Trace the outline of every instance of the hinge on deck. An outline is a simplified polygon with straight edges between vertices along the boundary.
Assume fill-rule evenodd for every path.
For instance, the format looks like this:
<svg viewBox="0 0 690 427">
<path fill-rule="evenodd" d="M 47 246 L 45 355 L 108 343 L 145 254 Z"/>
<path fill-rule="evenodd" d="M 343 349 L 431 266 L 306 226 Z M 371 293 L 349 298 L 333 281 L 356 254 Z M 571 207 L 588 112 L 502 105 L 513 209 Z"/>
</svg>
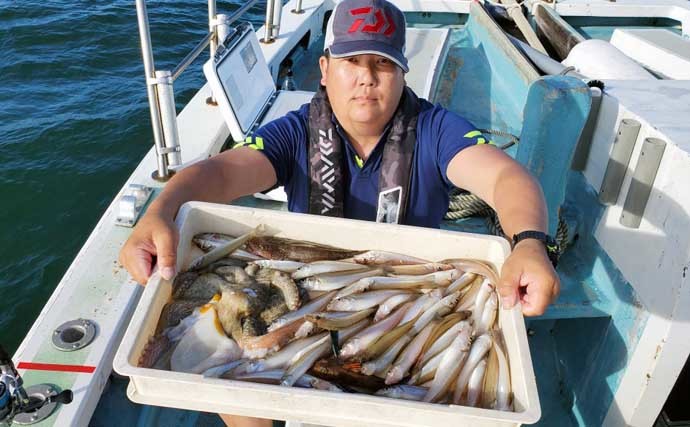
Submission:
<svg viewBox="0 0 690 427">
<path fill-rule="evenodd" d="M 133 227 L 136 223 L 141 214 L 153 191 L 151 187 L 139 184 L 129 184 L 123 194 L 118 201 L 117 208 L 118 209 L 117 216 L 115 220 L 116 225 L 127 227 Z"/>
</svg>

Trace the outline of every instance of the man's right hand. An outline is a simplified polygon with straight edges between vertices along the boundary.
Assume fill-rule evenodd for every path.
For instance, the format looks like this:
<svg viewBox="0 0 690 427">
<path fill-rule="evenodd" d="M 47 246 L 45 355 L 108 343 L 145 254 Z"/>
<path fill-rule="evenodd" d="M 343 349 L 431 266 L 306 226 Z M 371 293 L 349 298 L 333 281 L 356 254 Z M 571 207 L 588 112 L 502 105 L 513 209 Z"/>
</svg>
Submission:
<svg viewBox="0 0 690 427">
<path fill-rule="evenodd" d="M 119 261 L 137 282 L 144 285 L 150 277 L 154 263 L 157 262 L 160 273 L 163 278 L 169 280 L 175 275 L 176 257 L 178 238 L 177 231 L 172 220 L 167 219 L 155 212 L 147 212 L 141 219 L 122 248 L 119 255 Z"/>
<path fill-rule="evenodd" d="M 177 245 L 179 238 L 173 220 L 180 206 L 185 202 L 192 200 L 220 203 L 226 203 L 240 197 L 270 188 L 277 182 L 276 173 L 269 159 L 258 151 L 247 147 L 242 147 L 226 151 L 208 159 L 194 164 L 178 171 L 166 185 L 162 192 L 151 204 L 120 251 L 119 261 L 138 283 L 145 284 L 150 276 L 154 263 L 157 262 L 160 274 L 165 279 L 170 280 L 175 274 Z"/>
</svg>

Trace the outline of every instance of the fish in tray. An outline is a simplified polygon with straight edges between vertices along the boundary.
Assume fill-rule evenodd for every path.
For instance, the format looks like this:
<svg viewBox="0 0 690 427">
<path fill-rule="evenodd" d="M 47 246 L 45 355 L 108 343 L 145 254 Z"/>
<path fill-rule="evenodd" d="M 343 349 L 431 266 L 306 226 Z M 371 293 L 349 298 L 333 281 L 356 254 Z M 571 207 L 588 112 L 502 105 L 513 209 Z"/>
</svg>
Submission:
<svg viewBox="0 0 690 427">
<path fill-rule="evenodd" d="M 305 263 L 316 261 L 331 260 L 338 260 L 351 257 L 361 253 L 364 251 L 349 251 L 325 245 L 302 241 L 271 236 L 263 236 L 250 239 L 247 243 L 246 248 L 248 252 L 273 260 L 288 260 L 297 261 Z"/>
<path fill-rule="evenodd" d="M 173 281 L 171 299 L 163 308 L 157 329 L 141 353 L 140 366 L 199 374 L 210 377 L 312 388 L 340 392 L 358 392 L 399 399 L 473 406 L 512 411 L 508 356 L 496 321 L 499 301 L 495 288 L 498 277 L 492 266 L 481 260 L 449 259 L 436 262 L 404 254 L 380 251 L 342 249 L 315 243 L 264 235 L 264 227 L 260 226 L 237 238 L 216 233 L 205 233 L 194 236 L 193 241 L 205 254 L 192 262 L 188 271 L 179 273 Z"/>
</svg>

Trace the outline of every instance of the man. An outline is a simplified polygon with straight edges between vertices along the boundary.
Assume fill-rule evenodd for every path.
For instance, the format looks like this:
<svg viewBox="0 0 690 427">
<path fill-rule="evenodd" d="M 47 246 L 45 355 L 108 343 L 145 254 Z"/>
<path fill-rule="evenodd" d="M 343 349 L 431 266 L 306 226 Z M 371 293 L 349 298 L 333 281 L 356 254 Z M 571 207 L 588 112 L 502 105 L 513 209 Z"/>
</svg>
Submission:
<svg viewBox="0 0 690 427">
<path fill-rule="evenodd" d="M 225 202 L 279 185 L 285 185 L 290 211 L 372 220 L 378 218 L 419 226 L 438 227 L 448 207 L 449 192 L 453 186 L 464 188 L 479 196 L 495 209 L 505 232 L 510 236 L 526 231 L 543 238 L 547 225 L 545 202 L 539 185 L 518 163 L 491 145 L 478 143 L 479 133 L 463 118 L 417 97 L 405 84 L 404 75 L 408 70 L 404 54 L 405 22 L 402 12 L 385 0 L 343 0 L 335 9 L 328 24 L 325 55 L 319 61 L 322 87 L 311 102 L 260 129 L 241 146 L 189 167 L 176 174 L 140 221 L 121 251 L 120 260 L 137 282 L 144 284 L 149 276 L 155 255 L 163 278 L 173 277 L 177 242 L 173 222 L 180 205 L 189 200 Z M 521 302 L 524 315 L 540 315 L 559 293 L 559 281 L 540 239 L 526 238 L 517 243 L 504 265 L 498 286 L 504 309 Z M 235 417 L 236 426 L 250 421 Z"/>
</svg>

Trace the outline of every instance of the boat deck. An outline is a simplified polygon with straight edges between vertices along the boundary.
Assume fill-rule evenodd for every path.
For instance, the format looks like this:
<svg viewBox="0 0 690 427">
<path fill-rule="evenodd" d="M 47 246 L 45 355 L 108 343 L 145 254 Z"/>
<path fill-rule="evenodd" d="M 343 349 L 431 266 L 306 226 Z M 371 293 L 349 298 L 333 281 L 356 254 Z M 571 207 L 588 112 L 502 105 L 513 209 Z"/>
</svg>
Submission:
<svg viewBox="0 0 690 427">
<path fill-rule="evenodd" d="M 563 256 L 559 269 L 562 282 L 561 296 L 542 317 L 528 319 L 530 350 L 533 358 L 543 416 L 537 425 L 548 426 L 557 424 L 564 426 L 600 424 L 612 399 L 635 337 L 622 337 L 647 319 L 640 317 L 632 289 L 591 234 L 574 232 L 575 240 Z M 451 29 L 438 85 L 428 98 L 466 117 L 479 128 L 499 130 L 519 136 L 522 126 L 522 106 L 526 97 L 524 74 L 509 72 L 497 47 L 459 25 Z M 109 387 L 103 395 L 92 421 L 93 425 L 107 425 L 108 419 L 129 407 L 128 417 L 139 425 L 165 425 L 172 424 L 188 426 L 223 425 L 215 415 L 175 409 L 153 407 L 125 402 L 126 379 L 111 377 Z M 580 224 L 583 230 L 589 229 L 603 213 L 594 192 L 579 175 L 574 174 L 569 184 L 572 188 L 570 204 L 578 207 L 574 224 L 586 218 L 587 224 Z M 294 68 L 301 71 L 294 76 L 298 90 L 315 90 L 320 75 L 315 65 L 321 50 L 312 48 L 294 55 Z M 474 218 L 460 221 L 446 221 L 442 228 L 483 233 L 488 233 L 484 218 Z M 283 203 L 245 197 L 236 204 L 271 209 L 286 209 Z M 606 349 L 607 363 L 596 365 L 597 373 L 587 367 L 586 362 L 602 357 L 602 349 Z M 610 351 L 617 351 L 616 358 L 611 358 Z M 322 46 L 322 39 L 315 42 L 315 46 Z M 515 155 L 515 146 L 508 153 Z"/>
<path fill-rule="evenodd" d="M 534 363 L 543 417 L 537 425 L 601 425 L 607 414 L 618 409 L 613 398 L 624 385 L 621 381 L 642 334 L 650 315 L 638 298 L 639 282 L 635 290 L 621 272 L 595 235 L 607 208 L 598 202 L 596 191 L 581 172 L 569 174 L 567 197 L 563 212 L 572 228 L 573 241 L 563 256 L 558 270 L 562 280 L 561 295 L 544 316 L 527 320 L 531 355 Z M 84 365 L 98 365 L 94 389 L 107 385 L 101 396 L 89 395 L 83 377 L 75 380 L 76 375 L 34 371 L 22 372 L 29 383 L 50 382 L 71 387 L 84 402 L 71 418 L 96 426 L 112 426 L 114 420 L 123 425 L 143 425 L 217 426 L 223 423 L 213 414 L 133 404 L 126 397 L 127 380 L 109 372 L 115 344 L 137 299 L 138 292 L 115 262 L 120 245 L 129 234 L 129 230 L 112 226 L 113 209 L 111 205 L 62 283 L 74 285 L 56 292 L 37 322 L 55 326 L 64 314 L 100 319 L 99 330 L 113 341 L 91 345 L 89 353 L 65 355 L 52 349 L 49 343 L 50 330 L 36 332 L 31 341 L 42 343 L 19 349 L 22 358 L 39 356 L 51 361 Z M 465 17 L 454 13 L 424 15 L 414 12 L 409 22 L 422 28 L 427 20 L 449 20 L 442 27 L 450 29 L 445 59 L 436 86 L 430 89 L 429 98 L 468 118 L 478 127 L 521 135 L 528 86 L 537 76 L 535 71 L 517 69 L 514 63 L 480 26 L 470 34 L 464 25 Z M 194 141 L 212 139 L 222 134 L 222 117 L 204 103 L 209 88 L 203 88 L 178 117 L 184 154 L 205 155 L 208 148 L 195 146 Z M 297 89 L 313 91 L 318 83 L 318 69 L 314 66 L 324 44 L 322 38 L 294 57 Z M 50 311 L 50 305 L 70 301 L 77 284 L 90 290 L 80 296 L 90 307 L 74 306 L 69 314 Z M 148 177 L 156 161 L 151 151 L 132 176 L 131 182 L 155 185 Z M 484 219 L 445 222 L 444 228 L 474 232 L 487 232 Z M 272 209 L 286 209 L 283 203 L 244 198 L 238 203 Z M 116 324 L 105 320 L 110 306 L 121 311 Z M 99 400 L 91 421 L 78 416 L 90 412 Z M 275 43 L 272 53 L 289 49 Z M 608 29 L 592 25 L 599 32 L 604 38 Z M 59 412 L 65 413 L 77 407 L 72 404 Z M 52 425 L 57 417 L 52 417 L 42 425 Z M 280 58 L 271 63 L 276 72 Z M 515 146 L 507 152 L 515 156 Z"/>
</svg>

